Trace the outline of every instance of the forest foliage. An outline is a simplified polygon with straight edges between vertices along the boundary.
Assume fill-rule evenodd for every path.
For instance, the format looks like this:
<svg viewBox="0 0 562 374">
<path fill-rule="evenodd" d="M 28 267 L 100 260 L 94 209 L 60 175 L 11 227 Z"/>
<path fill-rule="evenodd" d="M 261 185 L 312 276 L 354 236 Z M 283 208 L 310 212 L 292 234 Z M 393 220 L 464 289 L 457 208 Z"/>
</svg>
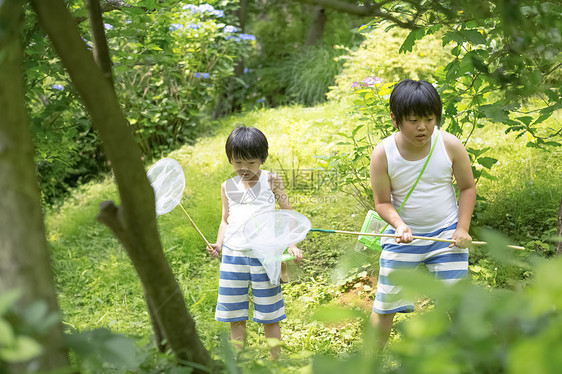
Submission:
<svg viewBox="0 0 562 374">
<path fill-rule="evenodd" d="M 259 123 L 279 145 L 268 166 L 286 173 L 320 168 L 335 175 L 336 190 L 299 190 L 303 185 L 294 184 L 295 208 L 309 215 L 316 224 L 357 226 L 372 203 L 367 177 L 368 158 L 373 145 L 392 131 L 387 100 L 392 84 L 406 76 L 435 82 L 445 103 L 443 128 L 461 138 L 469 151 L 481 194 L 473 221 L 478 228 L 491 227 L 527 246 L 527 253 L 508 252 L 505 237 L 485 231 L 474 232 L 490 242 L 489 252 L 477 250 L 471 258 L 471 275 L 476 284 L 462 283 L 450 289 L 421 274 L 402 279 L 413 293 L 431 290 L 422 301 L 422 312 L 400 321 L 389 351 L 382 358 L 371 355 L 367 312 L 359 300 L 369 299 L 377 262 L 376 254 L 361 256 L 345 239 L 312 237 L 303 246 L 312 257 L 302 265 L 303 277 L 285 288 L 290 317 L 285 328 L 295 338 L 284 342 L 288 356 L 274 365 L 264 360 L 263 339 L 257 327 L 249 330 L 249 341 L 259 348 L 248 348 L 238 356 L 238 369 L 223 329 L 208 320 L 214 306 L 216 274 L 204 256 L 195 234 L 173 214 L 158 222 L 163 233 L 165 251 L 208 349 L 225 363 L 227 372 L 336 372 L 340 371 L 425 373 L 554 372 L 560 365 L 562 282 L 559 259 L 545 260 L 554 254 L 557 208 L 560 201 L 560 62 L 561 31 L 560 4 L 552 1 L 490 2 L 456 1 L 423 3 L 431 10 L 408 32 L 380 18 L 358 18 L 330 9 L 322 42 L 307 48 L 303 35 L 313 18 L 310 6 L 299 2 L 251 2 L 247 22 L 241 23 L 239 1 L 227 0 L 203 2 L 136 0 L 103 15 L 111 55 L 116 89 L 129 125 L 147 161 L 169 154 L 182 160 L 193 186 L 217 185 L 230 173 L 226 161 L 217 161 L 225 134 L 239 121 Z M 86 372 L 106 371 L 187 372 L 168 356 L 154 351 L 140 285 L 116 241 L 99 225 L 92 223 L 100 199 L 116 193 L 107 181 L 72 191 L 68 188 L 105 177 L 108 167 L 98 138 L 71 82 L 31 11 L 26 12 L 24 74 L 41 187 L 48 215 L 49 237 L 63 312 L 76 365 Z M 0 363 L 29 359 L 42 350 L 32 338 L 54 320 L 40 303 L 23 311 L 15 307 L 16 293 L 0 297 Z M 212 189 L 204 192 L 192 187 L 184 197 L 209 237 L 215 234 L 220 205 Z M 91 43 L 83 1 L 68 1 L 87 46 Z M 228 97 L 233 107 L 247 113 L 212 121 L 221 97 Z M 390 2 L 386 11 L 406 17 L 419 11 L 407 3 Z M 327 100 L 325 107 L 289 109 L 281 107 L 286 104 L 316 105 Z M 336 282 L 324 273 L 333 267 L 345 275 Z M 57 201 L 63 206 L 58 211 L 46 206 Z M 74 196 L 65 202 L 61 200 L 70 190 Z M 278 112 L 264 108 L 279 106 Z M 205 279 L 195 286 L 194 279 Z"/>
</svg>

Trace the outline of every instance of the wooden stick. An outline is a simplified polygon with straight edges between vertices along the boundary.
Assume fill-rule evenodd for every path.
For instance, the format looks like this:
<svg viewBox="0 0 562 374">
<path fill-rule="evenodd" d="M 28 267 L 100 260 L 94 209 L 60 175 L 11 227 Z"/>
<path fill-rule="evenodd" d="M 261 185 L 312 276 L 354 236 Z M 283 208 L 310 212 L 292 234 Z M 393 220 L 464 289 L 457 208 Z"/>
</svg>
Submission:
<svg viewBox="0 0 562 374">
<path fill-rule="evenodd" d="M 344 234 L 365 236 L 382 237 L 399 237 L 399 235 L 393 234 L 371 233 L 366 233 L 350 231 L 338 230 L 313 229 L 312 229 L 309 231 L 313 232 L 336 233 Z M 455 243 L 455 241 L 450 239 L 446 239 L 437 237 L 413 236 L 413 239 L 426 240 L 440 242 Z M 489 243 L 482 241 L 472 241 L 471 244 L 476 245 L 485 245 Z M 520 246 L 508 245 L 509 248 L 521 250 L 525 250 L 525 248 Z"/>
<path fill-rule="evenodd" d="M 209 242 L 208 241 L 199 229 L 193 220 L 181 204 L 181 202 L 179 205 L 190 221 L 192 225 L 193 226 L 209 248 L 212 248 Z"/>
</svg>

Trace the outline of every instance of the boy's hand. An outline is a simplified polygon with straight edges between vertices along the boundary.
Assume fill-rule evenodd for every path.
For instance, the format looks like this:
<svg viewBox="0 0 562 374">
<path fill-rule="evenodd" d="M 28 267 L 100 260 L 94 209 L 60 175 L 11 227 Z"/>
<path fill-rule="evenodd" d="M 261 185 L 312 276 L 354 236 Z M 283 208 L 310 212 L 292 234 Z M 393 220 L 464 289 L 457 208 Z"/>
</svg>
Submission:
<svg viewBox="0 0 562 374">
<path fill-rule="evenodd" d="M 210 244 L 210 248 L 208 245 L 206 248 L 209 253 L 212 257 L 218 258 L 220 256 L 222 249 L 222 245 L 220 245 L 216 243 L 212 244 Z"/>
<path fill-rule="evenodd" d="M 288 247 L 288 253 L 295 257 L 294 261 L 296 262 L 294 263 L 299 263 L 302 259 L 303 255 L 301 250 L 295 245 Z"/>
<path fill-rule="evenodd" d="M 395 233 L 398 236 L 394 238 L 397 243 L 409 243 L 413 241 L 413 235 L 410 228 L 405 224 L 402 224 L 397 226 Z"/>
<path fill-rule="evenodd" d="M 455 240 L 455 243 L 450 243 L 449 248 L 456 246 L 460 248 L 466 248 L 471 244 L 472 240 L 471 236 L 470 236 L 466 230 L 458 229 L 453 233 L 452 240 Z"/>
</svg>

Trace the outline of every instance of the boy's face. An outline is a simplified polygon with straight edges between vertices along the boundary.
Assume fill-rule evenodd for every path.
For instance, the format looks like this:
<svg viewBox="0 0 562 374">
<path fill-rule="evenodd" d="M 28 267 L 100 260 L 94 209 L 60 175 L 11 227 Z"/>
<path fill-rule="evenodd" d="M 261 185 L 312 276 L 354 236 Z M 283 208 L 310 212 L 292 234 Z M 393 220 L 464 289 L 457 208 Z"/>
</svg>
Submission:
<svg viewBox="0 0 562 374">
<path fill-rule="evenodd" d="M 257 179 L 259 170 L 263 163 L 260 158 L 246 159 L 231 157 L 231 163 L 235 171 L 239 177 L 243 180 L 248 181 Z"/>
<path fill-rule="evenodd" d="M 405 140 L 409 143 L 416 146 L 421 146 L 431 141 L 431 136 L 436 125 L 436 115 L 431 115 L 423 116 L 411 115 L 405 116 L 400 124 L 397 123 L 394 114 L 391 112 L 391 117 L 395 126 L 399 129 Z"/>
</svg>

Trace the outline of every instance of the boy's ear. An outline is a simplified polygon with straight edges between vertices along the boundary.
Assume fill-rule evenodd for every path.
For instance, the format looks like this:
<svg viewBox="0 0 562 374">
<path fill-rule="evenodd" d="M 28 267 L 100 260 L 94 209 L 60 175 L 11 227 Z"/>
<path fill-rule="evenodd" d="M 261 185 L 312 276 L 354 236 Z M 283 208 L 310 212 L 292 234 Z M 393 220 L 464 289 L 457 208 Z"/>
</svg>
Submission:
<svg viewBox="0 0 562 374">
<path fill-rule="evenodd" d="M 397 122 L 396 123 L 396 118 L 393 112 L 391 112 L 391 117 L 393 124 L 395 128 L 399 128 L 399 126 Z"/>
</svg>

